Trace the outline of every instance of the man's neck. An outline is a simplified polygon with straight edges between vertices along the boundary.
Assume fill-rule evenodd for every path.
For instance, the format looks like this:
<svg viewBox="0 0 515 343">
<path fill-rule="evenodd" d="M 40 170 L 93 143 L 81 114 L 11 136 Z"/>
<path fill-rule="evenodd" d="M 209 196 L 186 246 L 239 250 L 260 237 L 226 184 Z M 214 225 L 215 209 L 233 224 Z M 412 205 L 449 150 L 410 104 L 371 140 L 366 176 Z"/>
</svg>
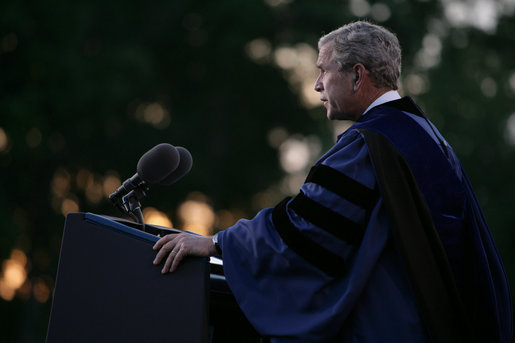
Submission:
<svg viewBox="0 0 515 343">
<path fill-rule="evenodd" d="M 400 99 L 401 97 L 397 90 L 384 90 L 380 92 L 379 92 L 371 102 L 370 104 L 363 113 L 364 116 L 370 109 L 371 109 L 384 103 L 395 100 Z"/>
</svg>

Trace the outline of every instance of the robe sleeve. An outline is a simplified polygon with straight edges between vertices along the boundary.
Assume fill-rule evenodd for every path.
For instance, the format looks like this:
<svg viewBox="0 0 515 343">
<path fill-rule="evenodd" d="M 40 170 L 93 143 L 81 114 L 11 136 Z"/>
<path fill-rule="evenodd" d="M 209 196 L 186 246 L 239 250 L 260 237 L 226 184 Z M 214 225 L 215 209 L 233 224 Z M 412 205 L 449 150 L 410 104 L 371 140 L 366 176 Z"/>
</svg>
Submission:
<svg viewBox="0 0 515 343">
<path fill-rule="evenodd" d="M 375 175 L 364 139 L 356 130 L 344 134 L 335 146 L 316 163 L 297 196 L 292 199 L 287 199 L 274 208 L 263 209 L 252 220 L 241 220 L 232 227 L 220 232 L 219 239 L 223 252 L 224 268 L 226 279 L 240 307 L 254 327 L 261 333 L 281 342 L 298 341 L 327 341 L 338 334 L 364 291 L 388 242 L 389 224 L 377 191 Z"/>
</svg>

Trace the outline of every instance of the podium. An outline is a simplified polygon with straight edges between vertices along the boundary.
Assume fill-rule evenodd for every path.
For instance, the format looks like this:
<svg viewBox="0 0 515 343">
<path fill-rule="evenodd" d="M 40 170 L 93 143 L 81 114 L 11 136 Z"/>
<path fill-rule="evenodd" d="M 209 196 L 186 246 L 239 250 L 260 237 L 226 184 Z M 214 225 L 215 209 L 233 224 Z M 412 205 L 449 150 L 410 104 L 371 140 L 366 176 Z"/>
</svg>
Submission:
<svg viewBox="0 0 515 343">
<path fill-rule="evenodd" d="M 187 257 L 174 273 L 161 274 L 162 265 L 154 266 L 152 262 L 156 254 L 152 247 L 159 237 L 130 226 L 125 222 L 89 213 L 72 213 L 67 216 L 65 226 L 46 343 L 75 342 L 196 342 L 203 343 L 208 341 L 209 291 L 209 258 Z"/>
</svg>

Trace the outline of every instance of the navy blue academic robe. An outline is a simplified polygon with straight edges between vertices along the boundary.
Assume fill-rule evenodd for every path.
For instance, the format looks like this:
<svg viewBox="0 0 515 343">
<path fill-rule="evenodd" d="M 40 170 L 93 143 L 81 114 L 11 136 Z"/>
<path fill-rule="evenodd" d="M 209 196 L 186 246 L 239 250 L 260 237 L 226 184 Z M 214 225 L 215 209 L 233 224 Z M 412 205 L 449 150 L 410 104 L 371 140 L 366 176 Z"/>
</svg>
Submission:
<svg viewBox="0 0 515 343">
<path fill-rule="evenodd" d="M 433 227 L 452 275 L 454 288 L 471 325 L 482 342 L 510 342 L 513 330 L 510 295 L 502 264 L 471 187 L 454 152 L 444 139 L 409 97 L 374 107 L 349 129 L 339 136 L 336 144 L 317 161 L 296 197 L 285 200 L 275 207 L 262 210 L 252 220 L 242 220 L 219 234 L 222 249 L 226 279 L 240 307 L 255 328 L 274 342 L 429 342 L 431 333 L 424 320 L 417 289 L 410 278 L 412 272 L 394 236 L 397 223 L 388 210 L 396 205 L 395 197 L 404 197 L 393 190 L 393 196 L 386 196 L 384 185 L 390 184 L 376 166 L 377 157 L 381 157 L 381 143 L 371 150 L 370 132 L 378 134 L 402 156 L 420 194 L 421 207 L 427 208 L 429 221 Z"/>
</svg>

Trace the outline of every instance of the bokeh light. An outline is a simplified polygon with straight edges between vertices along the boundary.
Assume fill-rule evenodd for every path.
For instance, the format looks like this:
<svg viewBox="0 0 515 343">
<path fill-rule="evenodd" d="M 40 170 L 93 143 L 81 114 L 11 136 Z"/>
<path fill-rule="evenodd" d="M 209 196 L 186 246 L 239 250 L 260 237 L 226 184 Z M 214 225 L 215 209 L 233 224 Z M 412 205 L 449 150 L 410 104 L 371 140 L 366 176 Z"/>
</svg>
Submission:
<svg viewBox="0 0 515 343">
<path fill-rule="evenodd" d="M 293 45 L 282 45 L 273 49 L 269 41 L 260 37 L 247 43 L 245 49 L 248 57 L 256 63 L 268 63 L 272 62 L 277 66 L 284 71 L 285 78 L 296 92 L 299 96 L 301 104 L 308 109 L 322 105 L 318 94 L 314 90 L 314 84 L 318 75 L 318 71 L 316 67 L 317 51 L 311 46 L 305 43 L 301 43 Z"/>
<path fill-rule="evenodd" d="M 424 74 L 411 73 L 407 75 L 403 80 L 403 84 L 407 90 L 408 94 L 417 95 L 423 94 L 427 91 L 429 87 L 429 83 L 427 79 Z"/>
<path fill-rule="evenodd" d="M 9 140 L 7 134 L 4 129 L 0 127 L 0 153 L 6 152 L 8 150 L 8 146 Z"/>
<path fill-rule="evenodd" d="M 267 136 L 267 140 L 269 145 L 274 148 L 279 148 L 284 141 L 288 138 L 288 133 L 286 129 L 282 127 L 275 127 L 269 131 Z"/>
<path fill-rule="evenodd" d="M 109 171 L 111 172 L 108 172 L 103 181 L 103 192 L 105 197 L 107 198 L 121 186 L 121 181 L 117 173 L 113 172 Z"/>
<path fill-rule="evenodd" d="M 505 135 L 506 139 L 511 146 L 515 146 L 515 112 L 514 111 L 508 118 L 506 122 L 505 133 Z"/>
<path fill-rule="evenodd" d="M 13 299 L 18 289 L 25 283 L 27 276 L 27 272 L 26 268 L 27 264 L 27 258 L 24 252 L 18 249 L 13 249 L 9 259 L 3 261 L 2 266 L 2 274 L 0 277 L 0 297 L 8 301 Z"/>
<path fill-rule="evenodd" d="M 61 203 L 61 213 L 64 217 L 65 216 L 70 213 L 79 212 L 80 208 L 77 200 L 72 198 L 65 198 Z"/>
<path fill-rule="evenodd" d="M 27 146 L 31 148 L 35 148 L 39 146 L 41 144 L 42 140 L 42 135 L 41 131 L 38 128 L 34 127 L 27 132 L 26 136 L 26 140 Z"/>
<path fill-rule="evenodd" d="M 490 77 L 486 77 L 481 81 L 480 86 L 481 90 L 485 97 L 492 98 L 497 94 L 497 85 L 496 81 L 492 78 Z"/>
<path fill-rule="evenodd" d="M 470 25 L 487 32 L 492 33 L 495 31 L 499 17 L 503 10 L 509 10 L 510 4 L 509 0 L 502 1 L 496 0 L 442 0 L 445 16 L 449 22 L 454 26 L 461 27 Z"/>
<path fill-rule="evenodd" d="M 33 282 L 33 293 L 34 297 L 38 302 L 43 303 L 47 302 L 50 296 L 51 292 L 50 288 L 44 280 L 40 278 L 36 278 Z"/>
<path fill-rule="evenodd" d="M 349 9 L 352 14 L 357 17 L 364 17 L 368 15 L 370 13 L 371 7 L 368 1 L 366 0 L 350 0 L 349 5 Z"/>
<path fill-rule="evenodd" d="M 169 111 L 165 108 L 163 104 L 157 102 L 153 103 L 143 103 L 138 105 L 136 109 L 135 118 L 142 122 L 147 123 L 153 126 L 158 129 L 165 129 L 170 125 L 171 121 L 171 117 Z"/>
<path fill-rule="evenodd" d="M 54 196 L 62 198 L 69 192 L 71 184 L 71 176 L 69 172 L 62 168 L 57 170 L 54 174 L 51 185 L 51 189 Z"/>
<path fill-rule="evenodd" d="M 510 88 L 512 93 L 515 94 L 515 71 L 510 72 L 509 81 Z"/>
<path fill-rule="evenodd" d="M 310 155 L 309 148 L 306 142 L 302 140 L 293 137 L 286 140 L 280 147 L 280 160 L 281 166 L 286 172 L 291 173 L 302 171 L 309 164 L 310 160 Z"/>
<path fill-rule="evenodd" d="M 306 137 L 299 135 L 294 135 L 285 140 L 279 147 L 279 158 L 281 166 L 286 173 L 292 173 L 305 172 L 319 155 L 321 151 L 321 145 L 319 139 L 314 136 Z"/>
<path fill-rule="evenodd" d="M 294 1 L 295 0 L 264 0 L 264 2 L 268 5 L 272 7 L 278 7 L 282 5 L 286 5 Z"/>
<path fill-rule="evenodd" d="M 160 211 L 153 207 L 147 207 L 143 209 L 143 213 L 144 219 L 146 224 L 155 225 L 170 228 L 174 227 L 173 226 L 172 222 L 168 216 L 164 212 Z"/>
<path fill-rule="evenodd" d="M 199 192 L 193 192 L 188 197 L 188 199 L 179 206 L 177 211 L 179 219 L 182 223 L 181 229 L 205 235 L 212 235 L 215 221 L 215 214 L 212 206 L 207 203 L 207 199 L 205 195 Z"/>
<path fill-rule="evenodd" d="M 89 173 L 89 176 L 87 180 L 84 192 L 87 200 L 92 204 L 97 204 L 101 202 L 104 198 L 105 193 L 104 190 L 104 186 L 103 179 L 101 175 L 96 173 Z"/>
<path fill-rule="evenodd" d="M 270 42 L 266 39 L 262 38 L 258 38 L 248 42 L 245 46 L 245 50 L 248 56 L 254 61 L 258 63 L 263 63 L 269 61 L 269 59 L 272 49 Z"/>
<path fill-rule="evenodd" d="M 378 22 L 384 22 L 388 20 L 391 16 L 391 11 L 389 6 L 384 3 L 379 2 L 374 4 L 373 4 L 371 8 L 371 14 L 372 18 Z"/>
<path fill-rule="evenodd" d="M 245 216 L 244 215 L 240 210 L 234 209 L 224 209 L 216 212 L 216 217 L 215 224 L 216 228 L 221 229 L 225 229 L 232 226 L 240 219 Z"/>
</svg>

